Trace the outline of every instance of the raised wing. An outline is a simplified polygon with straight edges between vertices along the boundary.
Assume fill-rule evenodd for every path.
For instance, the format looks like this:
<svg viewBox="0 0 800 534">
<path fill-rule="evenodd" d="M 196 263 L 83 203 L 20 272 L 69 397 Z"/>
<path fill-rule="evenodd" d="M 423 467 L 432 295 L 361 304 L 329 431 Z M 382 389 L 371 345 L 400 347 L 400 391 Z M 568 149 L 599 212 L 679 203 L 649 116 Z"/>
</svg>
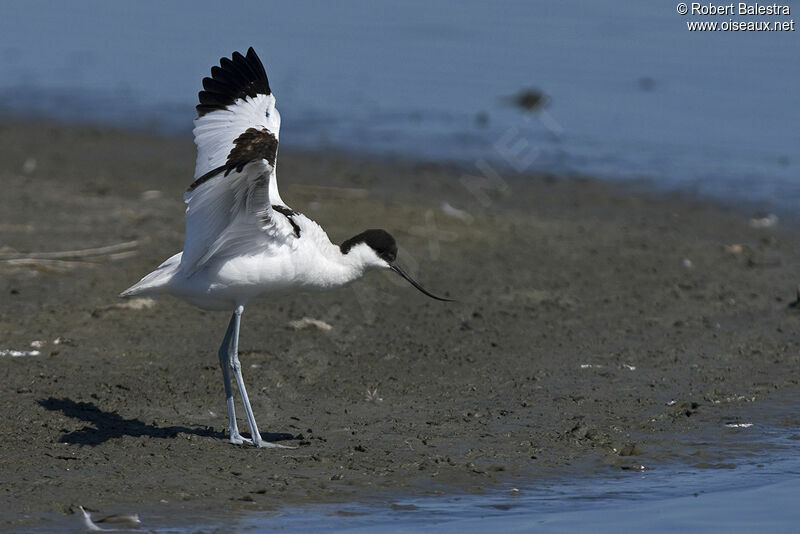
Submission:
<svg viewBox="0 0 800 534">
<path fill-rule="evenodd" d="M 253 252 L 277 244 L 292 233 L 290 224 L 274 213 L 272 206 L 286 207 L 278 193 L 275 169 L 277 154 L 280 119 L 264 68 L 254 50 L 250 48 L 245 56 L 235 51 L 231 59 L 222 58 L 219 65 L 211 68 L 211 77 L 203 80 L 204 90 L 199 93 L 198 117 L 195 121 L 194 136 L 198 151 L 194 180 L 184 196 L 186 204 L 186 235 L 181 265 L 187 272 L 194 272 L 215 256 Z"/>
<path fill-rule="evenodd" d="M 220 66 L 211 67 L 211 76 L 203 79 L 204 90 L 199 93 L 198 117 L 195 121 L 194 135 L 198 151 L 194 180 L 196 181 L 224 166 L 237 138 L 250 128 L 265 129 L 279 139 L 280 116 L 275 107 L 275 99 L 271 92 L 264 68 L 254 50 L 250 48 L 245 57 L 236 51 L 231 58 L 220 58 Z"/>
</svg>

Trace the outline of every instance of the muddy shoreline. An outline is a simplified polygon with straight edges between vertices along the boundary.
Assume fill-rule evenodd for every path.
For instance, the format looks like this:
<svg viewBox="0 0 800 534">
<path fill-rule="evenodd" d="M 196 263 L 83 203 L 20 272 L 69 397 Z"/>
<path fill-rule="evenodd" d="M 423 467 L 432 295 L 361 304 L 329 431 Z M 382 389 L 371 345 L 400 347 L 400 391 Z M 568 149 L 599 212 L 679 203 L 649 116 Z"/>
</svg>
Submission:
<svg viewBox="0 0 800 534">
<path fill-rule="evenodd" d="M 2 523 L 11 529 L 40 526 L 84 507 L 96 511 L 179 510 L 218 514 L 319 502 L 365 500 L 393 494 L 477 491 L 503 482 L 538 480 L 579 469 L 585 473 L 650 468 L 666 461 L 697 463 L 684 438 L 699 433 L 724 443 L 728 423 L 797 401 L 800 346 L 796 335 L 800 312 L 793 306 L 800 262 L 800 236 L 782 226 L 752 227 L 753 213 L 673 195 L 656 195 L 582 178 L 504 175 L 505 183 L 478 190 L 464 185 L 464 170 L 448 165 L 377 161 L 327 153 L 281 152 L 278 175 L 284 200 L 324 226 L 335 243 L 369 228 L 383 227 L 398 238 L 401 261 L 428 289 L 459 300 L 446 304 L 428 300 L 401 281 L 375 273 L 346 288 L 325 294 L 297 295 L 245 310 L 240 347 L 245 379 L 262 432 L 291 435 L 294 450 L 259 450 L 227 444 L 224 397 L 216 353 L 229 315 L 202 311 L 175 300 L 122 302 L 116 295 L 183 246 L 183 192 L 192 175 L 194 152 L 190 139 L 168 139 L 106 129 L 11 121 L 0 126 L 0 174 L 6 193 L 0 201 L 0 350 L 39 351 L 38 356 L 0 356 Z M 331 330 L 289 326 L 306 317 L 325 322 Z M 780 416 L 774 424 L 797 427 L 797 418 Z M 707 453 L 709 465 L 725 456 L 724 448 Z"/>
</svg>

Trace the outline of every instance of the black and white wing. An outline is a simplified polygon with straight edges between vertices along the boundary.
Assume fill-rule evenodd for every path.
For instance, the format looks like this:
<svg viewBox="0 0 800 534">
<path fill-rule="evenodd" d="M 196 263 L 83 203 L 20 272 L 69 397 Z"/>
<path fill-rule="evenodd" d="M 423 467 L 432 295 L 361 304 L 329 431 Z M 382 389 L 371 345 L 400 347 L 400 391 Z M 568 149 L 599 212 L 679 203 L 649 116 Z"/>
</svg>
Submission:
<svg viewBox="0 0 800 534">
<path fill-rule="evenodd" d="M 277 156 L 280 119 L 264 68 L 254 49 L 250 48 L 245 56 L 235 51 L 230 59 L 222 58 L 219 66 L 212 67 L 210 76 L 203 79 L 203 90 L 199 94 L 198 116 L 195 120 L 194 136 L 198 151 L 194 181 L 185 194 L 186 210 L 186 235 L 181 265 L 189 273 L 199 269 L 212 258 L 259 252 L 284 241 L 292 234 L 292 226 L 285 216 L 277 216 L 273 205 L 281 211 L 288 210 L 278 192 L 275 169 Z"/>
</svg>

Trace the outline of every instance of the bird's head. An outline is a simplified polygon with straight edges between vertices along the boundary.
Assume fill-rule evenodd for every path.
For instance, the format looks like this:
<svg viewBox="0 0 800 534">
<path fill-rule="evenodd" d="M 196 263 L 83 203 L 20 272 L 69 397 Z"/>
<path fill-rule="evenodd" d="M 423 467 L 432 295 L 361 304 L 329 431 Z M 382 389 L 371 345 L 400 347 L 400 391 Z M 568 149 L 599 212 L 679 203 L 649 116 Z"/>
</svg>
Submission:
<svg viewBox="0 0 800 534">
<path fill-rule="evenodd" d="M 414 280 L 396 264 L 396 260 L 398 249 L 395 239 L 387 231 L 380 229 L 369 229 L 347 240 L 340 245 L 341 253 L 366 268 L 386 268 L 390 269 L 405 279 L 424 294 L 434 299 L 442 301 L 450 301 L 452 300 L 433 295 Z"/>
</svg>

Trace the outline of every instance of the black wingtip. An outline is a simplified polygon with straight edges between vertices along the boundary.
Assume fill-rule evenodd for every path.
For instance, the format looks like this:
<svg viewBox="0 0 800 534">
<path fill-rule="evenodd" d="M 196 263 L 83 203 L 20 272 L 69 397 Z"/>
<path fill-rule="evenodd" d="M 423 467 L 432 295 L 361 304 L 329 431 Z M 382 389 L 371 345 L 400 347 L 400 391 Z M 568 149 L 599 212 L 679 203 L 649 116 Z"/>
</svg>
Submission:
<svg viewBox="0 0 800 534">
<path fill-rule="evenodd" d="M 246 55 L 234 51 L 231 58 L 221 57 L 219 66 L 211 67 L 211 78 L 204 78 L 203 83 L 204 90 L 198 93 L 199 104 L 195 107 L 199 118 L 210 112 L 226 108 L 240 98 L 253 97 L 259 94 L 270 95 L 271 91 L 265 69 L 253 47 L 249 47 Z"/>
</svg>

